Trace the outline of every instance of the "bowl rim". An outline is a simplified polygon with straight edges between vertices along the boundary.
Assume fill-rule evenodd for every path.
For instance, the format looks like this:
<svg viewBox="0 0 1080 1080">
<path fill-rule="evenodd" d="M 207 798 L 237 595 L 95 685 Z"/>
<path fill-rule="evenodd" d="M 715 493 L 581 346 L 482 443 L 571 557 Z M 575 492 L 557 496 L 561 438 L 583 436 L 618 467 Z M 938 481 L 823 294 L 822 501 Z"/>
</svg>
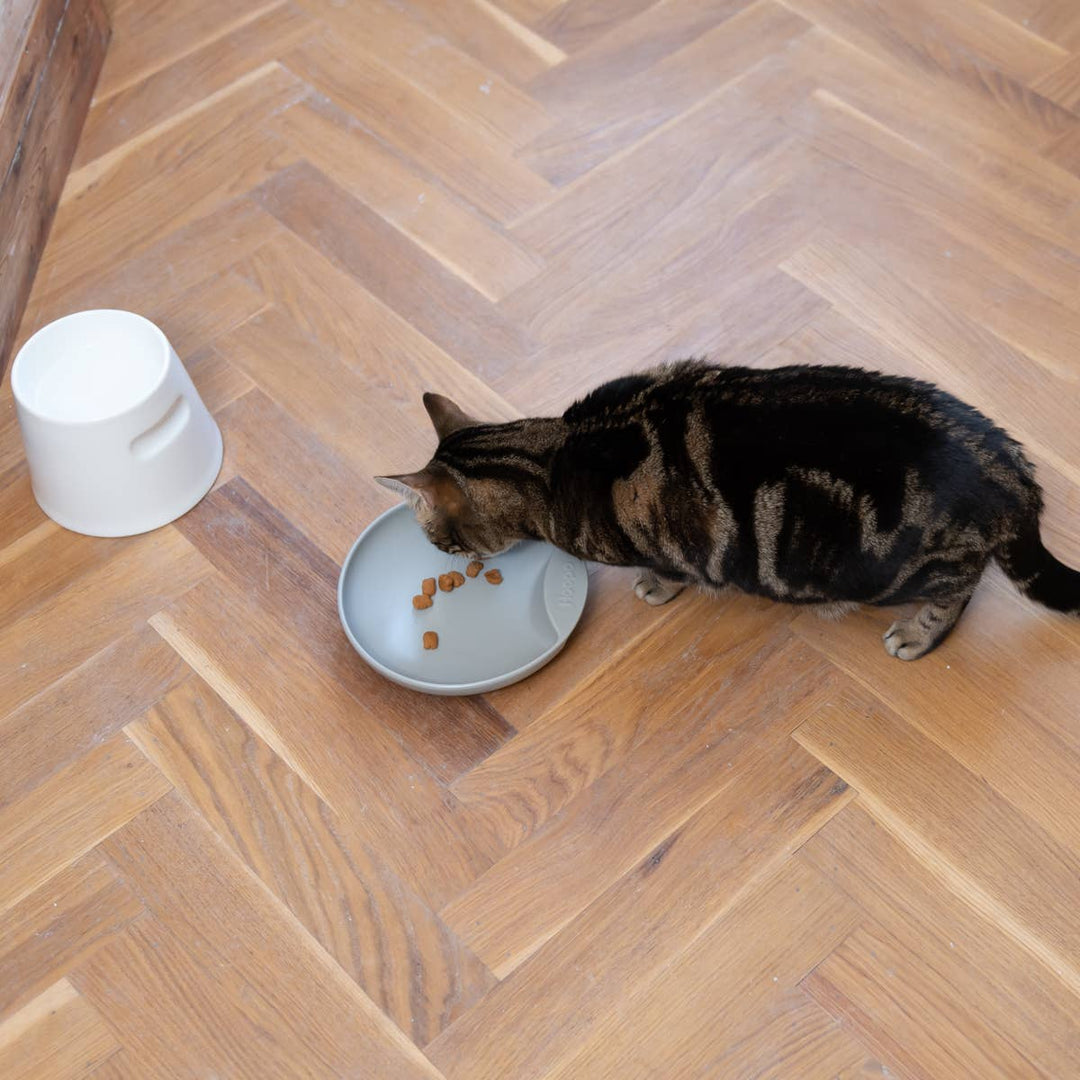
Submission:
<svg viewBox="0 0 1080 1080">
<path fill-rule="evenodd" d="M 107 425 L 138 411 L 159 392 L 169 375 L 171 343 L 161 328 L 151 320 L 139 313 L 119 308 L 92 308 L 71 312 L 43 324 L 23 343 L 12 362 L 10 378 L 13 397 L 19 410 L 40 423 L 57 427 L 84 429 Z M 27 358 L 41 345 L 41 341 L 57 332 L 61 324 L 84 322 L 91 326 L 103 316 L 123 316 L 122 320 L 140 323 L 150 330 L 160 351 L 160 369 L 155 376 L 152 386 L 131 403 L 103 415 L 86 418 L 72 418 L 48 414 L 30 401 L 30 395 L 23 383 L 22 369 L 30 362 Z"/>
</svg>

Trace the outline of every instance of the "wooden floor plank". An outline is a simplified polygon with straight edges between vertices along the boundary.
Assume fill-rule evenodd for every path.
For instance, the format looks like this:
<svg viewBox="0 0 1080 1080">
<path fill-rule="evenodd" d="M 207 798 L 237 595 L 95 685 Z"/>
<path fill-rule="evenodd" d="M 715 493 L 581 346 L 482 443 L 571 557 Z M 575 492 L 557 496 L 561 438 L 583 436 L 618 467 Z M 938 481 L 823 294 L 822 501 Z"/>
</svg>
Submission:
<svg viewBox="0 0 1080 1080">
<path fill-rule="evenodd" d="M 281 623 L 278 614 L 266 611 L 239 586 L 213 579 L 152 620 L 154 627 L 273 750 L 349 824 L 368 846 L 383 852 L 394 871 L 434 908 L 442 905 L 492 860 L 493 837 L 457 812 L 452 798 L 409 756 L 371 708 L 364 706 L 311 656 L 307 640 L 312 631 L 323 635 L 344 661 L 356 662 L 341 634 L 333 608 L 319 607 L 319 630 L 312 626 L 303 637 Z M 403 833 L 401 821 L 414 823 Z M 298 608 L 302 620 L 310 609 Z"/>
<path fill-rule="evenodd" d="M 514 732 L 498 713 L 473 699 L 448 698 L 421 709 L 408 691 L 389 692 L 371 669 L 342 648 L 333 648 L 333 655 L 316 643 L 330 636 L 336 646 L 344 646 L 334 622 L 337 568 L 267 500 L 239 476 L 208 496 L 176 526 L 213 565 L 269 611 L 279 612 L 283 622 L 292 622 L 308 639 L 312 653 L 317 653 L 359 703 L 380 696 L 380 717 L 405 748 L 443 783 L 449 783 L 497 750 Z M 314 633 L 321 609 L 331 617 L 321 633 Z"/>
<path fill-rule="evenodd" d="M 0 1069 L 5 1077 L 15 1080 L 72 1080 L 90 1075 L 94 1068 L 119 1048 L 116 1039 L 92 1007 L 81 997 L 67 980 L 60 980 L 0 1024 Z"/>
<path fill-rule="evenodd" d="M 0 806 L 9 806 L 56 771 L 78 760 L 96 745 L 112 736 L 163 696 L 189 673 L 182 661 L 149 627 L 141 627 L 115 641 L 0 720 L 0 736 L 5 750 L 0 759 Z"/>
<path fill-rule="evenodd" d="M 1011 587 L 1001 583 L 999 588 L 981 588 L 952 639 L 928 665 L 917 680 L 896 672 L 878 641 L 896 613 L 871 611 L 824 630 L 813 616 L 798 616 L 792 628 L 839 667 L 911 721 L 913 725 L 1073 850 L 1080 852 L 1080 833 L 1065 794 L 1080 785 L 1080 747 L 1074 725 L 1068 721 L 1075 688 L 1075 642 L 1058 633 L 1053 616 L 1040 617 L 1036 609 L 1017 606 Z M 997 692 L 987 693 L 987 680 L 1006 654 L 1025 659 L 1015 687 L 1016 703 L 1004 703 Z M 942 714 L 932 706 L 945 697 L 956 703 Z"/>
<path fill-rule="evenodd" d="M 677 612 L 677 608 L 656 609 L 640 603 L 633 591 L 634 572 L 627 569 L 590 565 L 589 570 L 589 593 L 578 629 L 561 652 L 558 666 L 548 666 L 526 680 L 485 695 L 490 703 L 516 730 L 521 731 L 549 712 L 587 682 L 601 665 L 617 662 L 618 656 L 637 647 Z"/>
<path fill-rule="evenodd" d="M 495 382 L 501 388 L 505 380 L 518 386 L 518 395 L 537 394 L 557 383 L 564 397 L 582 395 L 600 380 L 613 349 L 639 368 L 662 351 L 673 350 L 673 342 L 692 328 L 707 324 L 713 335 L 728 322 L 715 314 L 737 297 L 734 307 L 745 307 L 749 294 L 762 292 L 761 282 L 750 280 L 759 274 L 774 288 L 783 289 L 775 269 L 777 261 L 813 235 L 819 214 L 813 203 L 816 186 L 804 177 L 797 183 L 774 183 L 748 195 L 749 202 L 736 208 L 722 194 L 699 208 L 704 215 L 726 214 L 724 229 L 702 235 L 696 215 L 676 216 L 629 264 L 608 275 L 602 290 L 586 280 L 531 323 L 532 334 L 544 343 L 541 364 L 515 370 Z M 809 284 L 796 291 L 808 302 L 793 326 L 779 321 L 766 329 L 760 351 L 789 335 L 824 305 L 810 295 Z M 666 317 L 658 319 L 648 300 L 661 281 L 670 290 Z M 724 266 L 740 264 L 742 277 L 722 279 Z M 751 360 L 755 354 L 746 344 L 735 354 Z M 670 351 L 665 360 L 685 359 L 686 354 Z"/>
<path fill-rule="evenodd" d="M 439 1075 L 400 1030 L 370 1000 L 294 918 L 218 840 L 202 819 L 173 795 L 137 818 L 104 845 L 104 851 L 154 915 L 93 955 L 76 973 L 73 981 L 113 1024 L 123 1025 L 146 1060 L 157 1060 L 162 1075 L 171 1074 L 182 1061 L 218 1060 L 227 1052 L 233 1064 L 222 1069 L 233 1076 L 345 1075 L 361 1062 L 376 1075 L 435 1078 Z M 213 1056 L 203 1059 L 182 1047 L 189 1035 L 191 1012 L 201 1021 L 203 1040 L 217 1042 Z M 170 953 L 178 966 L 174 979 L 167 978 Z M 162 963 L 152 962 L 157 940 L 164 954 Z M 243 1029 L 259 1046 L 246 1047 Z M 133 1024 L 128 1013 L 141 1014 L 142 1023 Z"/>
<path fill-rule="evenodd" d="M 1078 274 L 1077 256 L 1069 250 L 1059 228 L 1044 226 L 1022 201 L 984 187 L 979 201 L 970 199 L 971 180 L 935 166 L 933 154 L 836 97 L 828 94 L 809 97 L 802 108 L 788 115 L 787 120 L 811 139 L 815 147 L 871 179 L 880 198 L 895 199 L 1009 267 L 1017 269 L 1041 291 L 1067 304 L 1074 298 Z"/>
<path fill-rule="evenodd" d="M 255 17 L 214 38 L 140 80 L 114 92 L 100 92 L 84 126 L 74 167 L 81 167 L 230 85 L 247 72 L 253 71 L 296 45 L 313 30 L 313 21 L 291 3 L 258 4 Z M 124 41 L 127 35 L 122 25 L 117 36 Z"/>
<path fill-rule="evenodd" d="M 69 178 L 68 192 L 55 220 L 49 252 L 52 260 L 63 264 L 65 278 L 95 249 L 100 257 L 86 269 L 110 270 L 116 260 L 137 255 L 165 234 L 197 219 L 257 185 L 286 161 L 287 150 L 281 142 L 259 128 L 260 119 L 301 96 L 306 90 L 297 78 L 277 65 L 267 65 L 255 79 L 246 80 L 216 108 L 187 120 L 104 168 L 94 161 Z M 49 288 L 59 288 L 48 258 L 42 263 Z M 171 213 L 163 220 L 158 210 L 164 200 L 170 205 Z M 103 262 L 104 251 L 96 247 L 107 240 L 109 255 Z"/>
<path fill-rule="evenodd" d="M 378 459 L 356 434 L 341 446 L 344 454 L 363 456 L 377 473 L 389 468 L 385 455 L 395 451 L 412 461 L 420 447 L 434 446 L 434 433 L 422 404 L 422 393 L 432 389 L 447 394 L 472 415 L 491 421 L 515 419 L 521 414 L 468 369 L 422 335 L 411 324 L 296 235 L 287 233 L 240 263 L 238 271 L 281 310 L 248 327 L 222 346 L 238 364 L 247 354 L 252 375 L 281 393 L 285 407 L 299 408 L 298 401 L 305 388 L 299 374 L 283 360 L 273 371 L 275 355 L 265 340 L 267 322 L 273 320 L 280 335 L 296 338 L 298 330 L 319 345 L 327 357 L 327 369 L 342 367 L 340 378 L 350 381 L 356 390 L 347 404 L 358 412 L 368 407 L 377 393 L 394 402 L 394 413 L 401 415 L 399 439 L 380 448 Z M 304 273 L 281 272 L 287 266 L 303 266 Z M 258 365 L 252 353 L 270 354 Z M 286 314 L 297 329 L 281 321 Z"/>
<path fill-rule="evenodd" d="M 1042 74 L 1033 83 L 1033 88 L 1063 107 L 1075 112 L 1080 102 L 1080 55 L 1074 54 L 1062 60 L 1060 64 L 1049 71 Z"/>
<path fill-rule="evenodd" d="M 763 0 L 744 9 L 640 74 L 609 80 L 602 94 L 594 93 L 562 109 L 563 119 L 533 141 L 523 158 L 555 186 L 564 186 L 636 143 L 654 129 L 685 112 L 730 80 L 736 80 L 762 59 L 783 48 L 810 25 L 782 5 Z"/>
<path fill-rule="evenodd" d="M 783 631 L 776 609 L 765 603 L 736 599 L 726 604 L 703 598 L 688 598 L 681 611 L 676 611 L 651 639 L 659 666 L 641 667 L 633 650 L 596 671 L 584 684 L 452 785 L 456 798 L 500 814 L 502 835 L 520 840 L 551 819 L 608 772 L 621 767 L 635 747 L 663 729 L 675 715 L 712 716 L 717 682 L 768 651 Z M 654 697 L 658 671 L 663 673 L 664 686 L 673 686 L 660 709 Z M 707 656 L 710 662 L 703 668 L 701 658 Z"/>
<path fill-rule="evenodd" d="M 850 689 L 804 723 L 795 731 L 795 738 L 858 790 L 866 807 L 936 873 L 950 876 L 952 887 L 970 905 L 987 914 L 1074 993 L 1080 991 L 1080 921 L 1074 901 L 1080 857 L 1057 842 L 944 752 L 862 691 Z M 972 828 L 992 828 L 998 842 L 984 846 L 973 839 Z M 939 808 L 943 798 L 951 809 L 944 815 Z"/>
<path fill-rule="evenodd" d="M 670 0 L 662 6 L 652 4 L 637 13 L 631 8 L 627 13 L 629 17 L 621 20 L 594 42 L 579 50 L 568 60 L 535 79 L 530 86 L 533 92 L 554 111 L 579 99 L 595 85 L 603 85 L 613 78 L 626 79 L 643 72 L 749 5 L 752 0 Z"/>
<path fill-rule="evenodd" d="M 759 754 L 775 740 L 781 741 L 828 688 L 828 669 L 811 654 L 787 647 L 786 636 L 768 632 L 749 638 L 746 650 L 711 657 L 707 666 L 710 697 L 671 700 L 671 710 L 656 710 L 654 735 L 644 738 L 564 810 L 509 853 L 442 912 L 444 916 L 501 979 L 579 915 L 607 889 L 656 850 L 692 816 L 734 782 L 751 756 Z M 549 760 L 553 780 L 567 773 L 566 761 L 585 761 L 589 747 L 560 742 Z M 721 687 L 725 688 L 723 704 L 714 711 L 705 704 Z M 759 688 L 761 681 L 777 687 L 775 693 L 764 699 Z M 500 776 L 496 772 L 490 782 L 492 793 L 499 793 Z M 711 650 L 703 643 L 693 662 Z M 684 721 L 677 727 L 670 722 L 677 715 Z M 613 694 L 608 707 L 619 709 Z"/>
<path fill-rule="evenodd" d="M 535 99 L 465 51 L 451 44 L 444 35 L 422 35 L 414 13 L 385 0 L 367 0 L 363 7 L 345 6 L 332 0 L 298 0 L 305 8 L 331 30 L 334 40 L 355 57 L 369 57 L 416 86 L 480 132 L 486 134 L 512 152 L 548 126 L 552 119 Z"/>
<path fill-rule="evenodd" d="M 184 539 L 172 530 L 161 530 L 114 549 L 109 559 L 42 603 L 20 620 L 0 626 L 0 712 L 10 712 L 113 642 L 138 628 L 149 616 L 209 574 L 211 567 Z M 68 632 L 73 624 L 81 627 L 78 635 Z"/>
<path fill-rule="evenodd" d="M 370 853 L 341 843 L 338 817 L 259 740 L 200 679 L 194 678 L 175 689 L 145 716 L 125 730 L 206 820 L 226 846 L 258 876 L 382 1011 L 419 1045 L 425 1044 L 481 997 L 494 981 L 484 967 L 427 908 Z"/>
<path fill-rule="evenodd" d="M 483 63 L 518 85 L 522 85 L 566 59 L 566 54 L 558 47 L 517 19 L 505 4 L 497 4 L 487 0 L 409 0 L 407 7 L 418 15 L 429 30 L 443 35 Z"/>
<path fill-rule="evenodd" d="M 97 259 L 46 265 L 38 277 L 19 333 L 22 340 L 46 322 L 75 310 L 116 304 L 143 312 L 152 319 L 161 311 L 168 311 L 178 295 L 203 284 L 271 238 L 280 228 L 275 220 L 254 204 L 243 198 L 231 200 L 188 224 L 166 232 L 136 257 L 102 266 Z"/>
<path fill-rule="evenodd" d="M 339 565 L 364 527 L 380 512 L 393 505 L 388 491 L 368 484 L 368 477 L 323 443 L 256 388 L 224 409 L 219 418 L 226 447 L 226 467 L 233 475 L 240 474 L 267 499 L 282 509 L 292 523 L 313 540 Z M 349 501 L 337 498 L 342 489 L 353 493 Z"/>
<path fill-rule="evenodd" d="M 507 222 L 547 199 L 551 190 L 545 181 L 516 160 L 500 141 L 464 120 L 371 56 L 357 56 L 328 31 L 321 39 L 301 46 L 284 57 L 289 68 L 354 116 L 373 133 L 433 173 L 496 221 Z"/>
<path fill-rule="evenodd" d="M 917 1076 L 965 1075 L 1000 1078 L 1023 1076 L 1048 1077 L 969 1007 L 963 995 L 936 971 L 936 978 L 927 978 L 927 967 L 910 963 L 906 949 L 885 932 L 872 927 L 862 927 L 819 964 L 802 985 L 814 1000 L 853 1031 L 886 1062 L 895 1062 L 901 1073 Z"/>
<path fill-rule="evenodd" d="M 743 890 L 762 878 L 851 797 L 845 785 L 810 756 L 789 743 L 763 754 L 729 787 L 586 910 L 576 923 L 545 945 L 427 1048 L 430 1058 L 451 1078 L 481 1075 L 513 1075 L 524 1080 L 542 1076 L 566 1062 L 588 1042 L 602 1020 L 621 998 L 628 980 L 648 980 L 693 942 L 742 896 Z M 543 1014 L 535 1011 L 534 1001 L 544 1001 Z M 781 831 L 774 826 L 780 818 L 787 822 Z"/>
<path fill-rule="evenodd" d="M 128 0 L 115 0 L 111 7 L 114 34 L 111 48 L 96 91 L 96 99 L 101 102 L 184 57 L 201 49 L 256 19 L 268 11 L 282 6 L 282 0 L 242 0 L 231 9 L 225 19 L 212 7 L 198 0 L 153 0 L 149 4 Z"/>
<path fill-rule="evenodd" d="M 546 1080 L 569 1080 L 574 1077 L 607 1078 L 625 1077 L 640 1080 L 665 1074 L 687 1079 L 740 1075 L 735 1070 L 747 1067 L 747 1048 L 739 1045 L 775 1014 L 784 1013 L 786 1046 L 771 1046 L 766 1067 L 776 1075 L 807 1076 L 798 1061 L 802 1054 L 810 1072 L 829 1066 L 849 1064 L 863 1053 L 851 1038 L 837 1035 L 835 1024 L 822 1023 L 822 1014 L 804 1019 L 806 1001 L 792 988 L 857 930 L 860 911 L 815 873 L 807 873 L 792 863 L 748 893 L 648 984 L 636 986 L 617 1013 L 595 1024 L 593 1036 L 583 1049 L 563 1066 L 546 1074 Z M 826 1053 L 818 1041 L 831 1044 Z M 810 1033 L 800 1027 L 809 1020 Z"/>
<path fill-rule="evenodd" d="M 405 319 L 445 351 L 482 378 L 527 354 L 527 338 L 480 294 L 379 217 L 307 164 L 283 170 L 257 192 L 256 198 L 271 214 Z"/>
<path fill-rule="evenodd" d="M 279 115 L 273 128 L 285 137 L 295 150 L 352 195 L 368 205 L 469 286 L 494 303 L 532 278 L 543 265 L 540 258 L 447 192 L 367 133 L 360 123 L 328 101 L 303 102 Z"/>
<path fill-rule="evenodd" d="M 957 84 L 983 92 L 1006 76 L 1023 86 L 1058 66 L 1068 53 L 1064 48 L 970 0 L 946 0 L 933 6 L 933 35 L 926 34 L 930 5 L 920 0 L 894 5 L 878 0 L 860 3 L 849 0 L 784 0 L 787 5 L 840 38 L 903 69 L 910 68 L 922 76 L 942 83 Z"/>
<path fill-rule="evenodd" d="M 141 905 L 96 852 L 92 851 L 59 872 L 0 916 L 0 1016 L 26 1004 L 32 996 L 44 991 L 74 965 L 117 934 L 144 910 Z"/>
<path fill-rule="evenodd" d="M 9 421 L 0 420 L 0 453 L 10 461 L 10 466 L 0 472 L 0 566 L 7 566 L 58 528 L 40 509 L 34 499 L 17 423 L 12 414 Z M 9 399 L 5 404 L 11 407 Z"/>
<path fill-rule="evenodd" d="M 964 1002 L 969 1026 L 973 1016 L 981 1019 L 997 1037 L 1004 1037 L 1037 1069 L 1049 1076 L 1067 1075 L 1075 1058 L 1075 998 L 1060 994 L 1058 980 L 988 917 L 972 908 L 866 812 L 858 800 L 831 821 L 800 850 L 800 858 L 808 860 L 854 900 L 895 941 L 929 962 L 921 973 L 908 969 L 929 993 L 937 983 L 947 986 L 957 1002 Z M 917 1052 L 922 1038 L 902 1040 Z"/>
<path fill-rule="evenodd" d="M 100 745 L 74 764 L 51 777 L 19 801 L 0 812 L 0 854 L 5 870 L 0 886 L 0 912 L 4 912 L 47 883 L 52 876 L 60 872 L 171 789 L 168 782 L 121 733 Z"/>
</svg>

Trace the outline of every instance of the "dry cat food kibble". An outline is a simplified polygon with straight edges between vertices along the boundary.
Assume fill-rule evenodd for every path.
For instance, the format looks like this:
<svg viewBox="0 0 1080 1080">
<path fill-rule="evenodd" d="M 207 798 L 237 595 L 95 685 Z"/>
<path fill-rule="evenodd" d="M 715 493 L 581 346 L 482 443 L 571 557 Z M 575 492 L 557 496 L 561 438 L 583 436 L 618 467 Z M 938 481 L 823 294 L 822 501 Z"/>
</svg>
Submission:
<svg viewBox="0 0 1080 1080">
<path fill-rule="evenodd" d="M 412 597 L 413 608 L 417 610 L 425 610 L 433 606 L 436 589 L 436 578 L 425 578 L 422 582 L 422 593 Z M 437 589 L 448 593 L 465 584 L 466 578 L 461 572 L 455 570 L 438 575 Z M 423 633 L 423 646 L 425 650 L 434 650 L 438 648 L 438 634 L 432 630 Z M 492 568 L 483 575 L 490 584 L 499 585 L 504 581 L 500 570 Z M 471 578 L 477 577 L 483 568 L 483 562 L 474 559 L 467 567 L 465 573 Z"/>
</svg>

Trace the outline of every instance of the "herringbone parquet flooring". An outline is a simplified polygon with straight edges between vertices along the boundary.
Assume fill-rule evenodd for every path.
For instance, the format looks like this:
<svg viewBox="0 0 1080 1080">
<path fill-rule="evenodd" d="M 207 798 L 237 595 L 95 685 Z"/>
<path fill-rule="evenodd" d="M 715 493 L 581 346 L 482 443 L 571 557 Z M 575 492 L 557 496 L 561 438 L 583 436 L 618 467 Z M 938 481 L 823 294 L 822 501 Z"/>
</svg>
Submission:
<svg viewBox="0 0 1080 1080">
<path fill-rule="evenodd" d="M 532 679 L 481 700 L 420 698 L 382 681 L 353 655 L 336 622 L 336 567 L 361 528 L 392 500 L 370 475 L 420 466 L 433 445 L 419 395 L 438 389 L 485 418 L 557 411 L 602 378 L 687 353 L 752 364 L 852 363 L 931 378 L 987 411 L 1028 444 L 1047 492 L 1046 543 L 1080 567 L 1080 5 L 1065 0 L 448 0 L 112 0 L 113 41 L 20 334 L 78 307 L 127 306 L 159 322 L 185 360 L 225 433 L 227 460 L 215 492 L 176 525 L 132 540 L 93 540 L 55 528 L 34 504 L 7 386 L 0 413 L 0 1076 L 129 1080 L 345 1077 L 378 1080 L 744 1080 L 1072 1078 L 1080 1075 L 1080 623 L 1039 610 L 991 576 L 947 645 L 912 666 L 888 658 L 878 640 L 891 615 L 870 610 L 837 624 L 746 597 L 684 598 L 658 611 L 633 598 L 626 572 L 596 569 L 586 616 L 563 656 Z"/>
</svg>

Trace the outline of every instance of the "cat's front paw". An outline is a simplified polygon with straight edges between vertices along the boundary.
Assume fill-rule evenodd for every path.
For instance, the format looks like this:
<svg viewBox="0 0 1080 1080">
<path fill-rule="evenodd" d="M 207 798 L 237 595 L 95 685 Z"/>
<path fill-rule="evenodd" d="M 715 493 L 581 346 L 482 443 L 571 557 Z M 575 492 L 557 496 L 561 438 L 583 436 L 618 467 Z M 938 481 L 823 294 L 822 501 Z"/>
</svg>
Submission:
<svg viewBox="0 0 1080 1080">
<path fill-rule="evenodd" d="M 916 660 L 932 649 L 936 642 L 927 628 L 920 626 L 915 618 L 900 619 L 893 623 L 883 636 L 884 647 L 890 655 L 903 660 Z"/>
<path fill-rule="evenodd" d="M 667 603 L 681 593 L 685 585 L 661 579 L 650 570 L 640 572 L 634 581 L 633 590 L 636 596 L 651 605 L 657 606 Z"/>
</svg>

